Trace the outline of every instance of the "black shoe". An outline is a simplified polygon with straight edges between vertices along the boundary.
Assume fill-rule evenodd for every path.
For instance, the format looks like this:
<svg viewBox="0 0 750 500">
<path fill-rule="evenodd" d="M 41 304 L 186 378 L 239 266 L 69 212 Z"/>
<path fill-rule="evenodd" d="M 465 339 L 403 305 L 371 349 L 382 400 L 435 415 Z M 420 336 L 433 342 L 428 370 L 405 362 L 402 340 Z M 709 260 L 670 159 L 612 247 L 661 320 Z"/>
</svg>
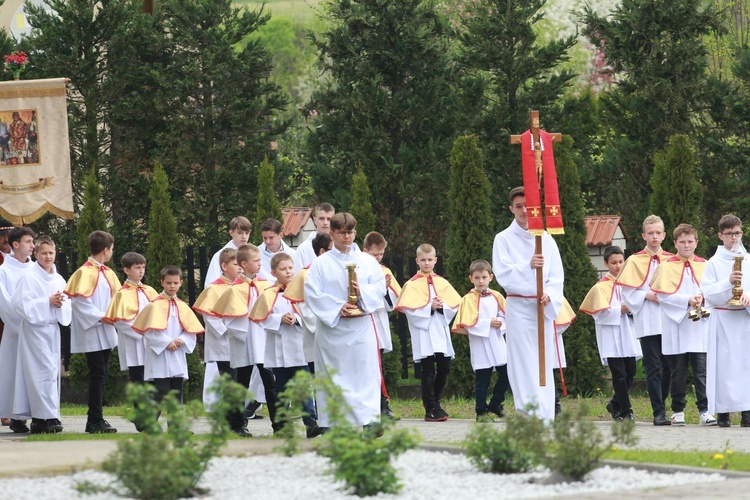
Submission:
<svg viewBox="0 0 750 500">
<path fill-rule="evenodd" d="M 437 408 L 433 408 L 426 410 L 426 411 L 424 420 L 428 422 L 440 422 L 448 420 L 448 416 L 438 413 Z"/>
<path fill-rule="evenodd" d="M 618 416 L 617 420 L 622 421 L 628 420 L 629 421 L 635 421 L 634 415 L 632 409 L 630 409 L 625 411 L 618 414 Z"/>
<path fill-rule="evenodd" d="M 375 438 L 381 438 L 384 434 L 384 429 L 382 425 L 377 422 L 372 422 L 374 423 L 367 424 L 363 426 L 363 434 L 368 434 Z"/>
<path fill-rule="evenodd" d="M 20 420 L 12 419 L 9 427 L 12 432 L 21 434 L 30 432 L 29 428 L 26 424 L 26 420 Z"/>
<path fill-rule="evenodd" d="M 51 434 L 58 433 L 63 431 L 63 427 L 60 421 L 56 419 L 48 419 L 46 420 L 36 421 L 32 421 L 30 432 L 32 434 Z"/>
<path fill-rule="evenodd" d="M 488 412 L 493 414 L 499 418 L 503 418 L 504 416 L 504 410 L 502 406 L 503 405 L 490 405 L 486 407 Z"/>
<path fill-rule="evenodd" d="M 494 423 L 495 421 L 489 412 L 485 412 L 481 413 L 478 412 L 476 416 L 476 422 L 481 423 Z"/>
<path fill-rule="evenodd" d="M 306 425 L 306 438 L 311 439 L 319 436 L 325 432 L 322 427 L 318 426 L 317 422 L 314 421 Z"/>
<path fill-rule="evenodd" d="M 609 412 L 612 417 L 613 420 L 618 420 L 619 408 L 616 408 L 612 401 L 609 401 L 606 406 L 606 410 Z"/>
<path fill-rule="evenodd" d="M 381 404 L 381 415 L 385 417 L 387 417 L 393 420 L 400 420 L 400 417 L 399 417 L 394 413 L 389 404 L 388 400 L 385 400 L 385 402 Z"/>
<path fill-rule="evenodd" d="M 440 416 L 445 418 L 446 421 L 449 417 L 448 413 L 442 408 L 439 402 L 438 402 L 435 408 L 435 412 Z"/>
<path fill-rule="evenodd" d="M 665 413 L 661 412 L 663 413 L 656 414 L 653 419 L 653 425 L 656 426 L 671 426 L 672 423 L 671 420 L 666 417 Z"/>
<path fill-rule="evenodd" d="M 241 438 L 251 438 L 252 434 L 248 431 L 247 427 L 242 426 L 244 427 L 239 427 L 231 429 L 232 432 L 237 436 Z"/>
<path fill-rule="evenodd" d="M 93 434 L 99 434 L 97 433 L 106 434 L 116 433 L 117 429 L 113 427 L 105 420 L 101 420 L 101 421 L 93 423 L 87 422 L 85 432 Z"/>
<path fill-rule="evenodd" d="M 742 411 L 741 414 L 741 427 L 750 427 L 750 411 Z"/>
<path fill-rule="evenodd" d="M 726 412 L 728 413 L 717 413 L 717 425 L 720 427 L 731 427 L 730 413 Z"/>
<path fill-rule="evenodd" d="M 256 412 L 261 408 L 262 404 L 256 401 L 252 401 L 246 406 L 244 414 L 246 418 L 251 419 L 261 419 L 264 417 L 261 415 L 256 415 Z"/>
</svg>

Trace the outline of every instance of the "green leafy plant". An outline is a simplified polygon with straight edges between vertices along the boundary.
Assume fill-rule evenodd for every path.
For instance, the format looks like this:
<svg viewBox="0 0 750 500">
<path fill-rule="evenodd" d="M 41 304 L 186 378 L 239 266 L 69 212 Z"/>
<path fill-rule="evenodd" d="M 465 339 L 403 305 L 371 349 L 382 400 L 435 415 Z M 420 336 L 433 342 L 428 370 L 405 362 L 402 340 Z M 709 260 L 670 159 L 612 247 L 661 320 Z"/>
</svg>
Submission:
<svg viewBox="0 0 750 500">
<path fill-rule="evenodd" d="M 467 436 L 465 445 L 467 458 L 482 472 L 501 473 L 512 473 L 525 472 L 532 469 L 536 460 L 532 451 L 524 448 L 520 442 L 507 430 L 500 430 L 491 422 L 486 423 L 478 422 Z"/>
<path fill-rule="evenodd" d="M 209 414 L 212 424 L 210 433 L 195 437 L 190 429 L 190 417 L 179 401 L 171 393 L 158 404 L 154 398 L 155 389 L 151 385 L 129 384 L 127 388 L 127 396 L 133 407 L 128 416 L 146 429 L 133 439 L 119 442 L 118 449 L 107 458 L 103 465 L 104 470 L 116 476 L 118 483 L 105 487 L 99 487 L 85 481 L 76 486 L 81 493 L 108 492 L 140 499 L 174 499 L 195 496 L 206 492 L 197 486 L 211 459 L 216 456 L 227 439 L 229 431 L 225 424 L 226 413 L 243 407 L 248 391 L 225 375 L 215 384 L 217 400 Z M 164 433 L 157 419 L 163 410 L 168 414 L 168 432 Z"/>
</svg>

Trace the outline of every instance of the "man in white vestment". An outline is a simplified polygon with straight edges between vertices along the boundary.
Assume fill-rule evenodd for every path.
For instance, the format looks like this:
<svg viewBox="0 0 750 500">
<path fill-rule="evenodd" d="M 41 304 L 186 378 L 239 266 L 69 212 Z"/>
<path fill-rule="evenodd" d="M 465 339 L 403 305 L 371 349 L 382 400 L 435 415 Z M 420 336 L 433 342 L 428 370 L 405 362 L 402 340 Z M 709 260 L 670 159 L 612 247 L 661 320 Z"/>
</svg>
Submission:
<svg viewBox="0 0 750 500">
<path fill-rule="evenodd" d="M 741 220 L 733 215 L 724 215 L 719 222 L 718 237 L 723 243 L 708 262 L 701 281 L 701 289 L 707 305 L 713 309 L 708 326 L 706 385 L 709 414 L 716 412 L 719 427 L 731 427 L 730 412 L 741 412 L 741 427 L 750 427 L 750 384 L 740 382 L 747 377 L 750 360 L 750 286 L 750 273 L 742 272 L 750 269 L 750 260 L 741 240 L 743 232 Z M 732 289 L 735 282 L 739 282 L 743 290 L 740 300 L 741 304 L 736 306 L 727 304 L 733 296 Z M 741 258 L 742 270 L 733 271 L 734 257 Z"/>
<path fill-rule="evenodd" d="M 353 251 L 352 245 L 356 232 L 356 221 L 350 213 L 338 213 L 331 220 L 331 235 L 334 248 L 315 259 L 308 272 L 305 284 L 305 302 L 318 319 L 314 345 L 316 375 L 329 376 L 342 390 L 345 401 L 351 410 L 347 417 L 355 425 L 368 425 L 376 421 L 380 414 L 380 374 L 377 339 L 371 314 L 381 306 L 386 289 L 384 276 L 379 264 L 371 255 Z M 327 410 L 327 394 L 323 391 L 317 391 L 317 400 L 320 427 L 327 427 L 331 424 Z M 355 288 L 359 297 L 356 304 L 347 303 L 349 292 L 348 272 L 345 266 L 348 262 L 356 264 L 356 277 Z M 358 308 L 364 311 L 365 315 L 353 316 L 348 312 Z"/>
<path fill-rule="evenodd" d="M 317 231 L 310 234 L 307 239 L 296 248 L 296 252 L 293 257 L 295 274 L 301 270 L 311 265 L 317 256 L 312 245 L 312 240 L 319 234 L 330 234 L 330 221 L 335 213 L 335 209 L 330 203 L 321 203 L 314 208 L 312 219 Z"/>
<path fill-rule="evenodd" d="M 535 254 L 535 237 L 528 232 L 528 223 L 524 187 L 516 187 L 509 192 L 510 209 L 515 219 L 508 228 L 496 235 L 493 246 L 493 271 L 498 282 L 507 291 L 506 308 L 506 338 L 508 354 L 508 373 L 516 409 L 523 412 L 532 407 L 535 415 L 547 422 L 553 421 L 555 414 L 555 388 L 553 374 L 555 363 L 555 332 L 554 323 L 563 305 L 563 287 L 564 273 L 558 248 L 553 238 L 546 232 L 542 237 L 542 254 Z M 543 293 L 541 299 L 544 308 L 546 386 L 541 387 L 539 381 L 539 355 L 537 311 L 536 271 L 540 267 L 543 271 Z"/>
<path fill-rule="evenodd" d="M 283 227 L 281 222 L 277 220 L 269 218 L 264 221 L 259 228 L 263 239 L 263 243 L 259 245 L 261 256 L 262 265 L 259 274 L 260 277 L 272 283 L 276 281 L 275 277 L 271 274 L 271 259 L 277 254 L 282 252 L 294 259 L 295 255 L 295 250 L 288 246 L 283 240 Z"/>
</svg>

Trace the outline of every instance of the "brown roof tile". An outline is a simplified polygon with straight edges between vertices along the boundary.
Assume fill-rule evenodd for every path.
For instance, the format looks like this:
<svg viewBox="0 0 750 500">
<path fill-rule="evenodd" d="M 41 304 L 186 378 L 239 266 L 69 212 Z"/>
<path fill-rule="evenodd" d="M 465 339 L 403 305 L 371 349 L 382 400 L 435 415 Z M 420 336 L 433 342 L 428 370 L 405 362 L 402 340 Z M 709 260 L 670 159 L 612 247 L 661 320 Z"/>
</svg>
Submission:
<svg viewBox="0 0 750 500">
<path fill-rule="evenodd" d="M 286 236 L 296 236 L 306 224 L 312 212 L 312 209 L 305 207 L 296 207 L 292 208 L 282 208 L 282 214 L 284 219 L 283 224 L 283 234 Z"/>
<path fill-rule="evenodd" d="M 620 224 L 621 216 L 601 215 L 602 216 L 589 216 L 585 217 L 585 222 L 587 233 L 586 242 L 587 246 L 602 246 L 611 244 L 617 228 Z M 621 228 L 624 236 L 627 238 L 623 229 Z"/>
</svg>

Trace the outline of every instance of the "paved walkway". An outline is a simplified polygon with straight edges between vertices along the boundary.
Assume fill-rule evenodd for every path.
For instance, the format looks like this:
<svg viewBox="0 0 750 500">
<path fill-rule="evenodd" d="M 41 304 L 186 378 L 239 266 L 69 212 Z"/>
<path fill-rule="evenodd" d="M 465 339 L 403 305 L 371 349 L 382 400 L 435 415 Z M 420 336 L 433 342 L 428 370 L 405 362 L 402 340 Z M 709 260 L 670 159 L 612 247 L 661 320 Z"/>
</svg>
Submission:
<svg viewBox="0 0 750 500">
<path fill-rule="evenodd" d="M 0 477 L 13 477 L 54 473 L 68 473 L 78 469 L 98 465 L 118 444 L 113 440 L 62 441 L 56 442 L 26 442 L 25 438 L 9 431 L 7 427 L 1 427 L 0 432 Z M 727 429 L 692 425 L 681 427 L 657 427 L 644 423 L 638 423 L 635 428 L 640 442 L 633 448 L 644 449 L 696 450 L 710 452 L 724 451 L 728 440 L 731 450 L 750 453 L 750 428 L 731 427 Z M 700 485 L 641 493 L 638 497 L 680 498 L 701 496 L 710 497 L 718 496 L 744 498 L 750 490 L 750 478 L 737 478 L 720 483 L 712 483 L 704 487 Z M 474 421 L 453 419 L 446 422 L 435 423 L 406 419 L 398 423 L 399 427 L 416 429 L 421 435 L 425 444 L 460 445 Z M 281 443 L 274 439 L 229 440 L 224 453 L 231 455 L 262 454 L 272 452 Z M 269 438 L 271 434 L 269 420 L 250 420 L 249 429 L 257 438 Z M 84 432 L 86 417 L 64 417 L 65 432 Z M 119 416 L 107 419 L 121 433 L 136 433 L 132 424 Z M 207 432 L 209 423 L 206 419 L 196 419 L 193 428 L 196 433 Z M 602 432 L 609 434 L 610 422 L 596 422 Z M 600 498 L 597 494 L 580 498 Z"/>
</svg>

